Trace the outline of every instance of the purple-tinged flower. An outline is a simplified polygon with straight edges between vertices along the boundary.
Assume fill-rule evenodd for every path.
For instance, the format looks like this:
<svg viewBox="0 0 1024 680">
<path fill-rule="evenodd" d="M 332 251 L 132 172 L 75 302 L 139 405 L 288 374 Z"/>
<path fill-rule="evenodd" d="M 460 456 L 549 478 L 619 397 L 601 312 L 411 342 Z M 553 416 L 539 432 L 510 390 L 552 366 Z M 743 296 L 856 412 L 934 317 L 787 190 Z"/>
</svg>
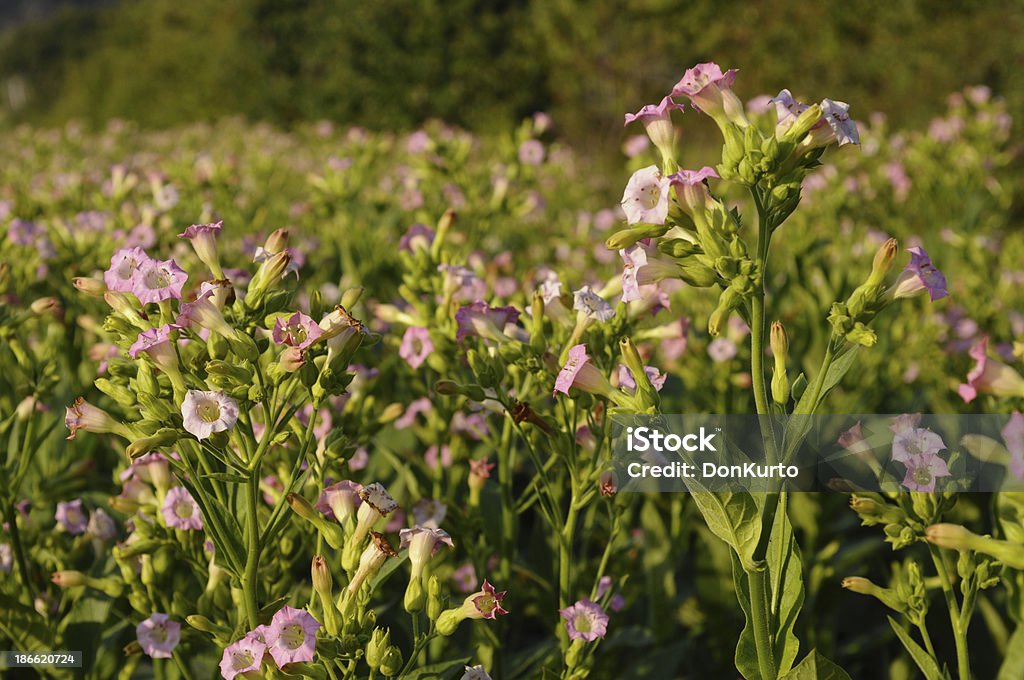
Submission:
<svg viewBox="0 0 1024 680">
<path fill-rule="evenodd" d="M 1019 412 L 1015 411 L 1010 417 L 1001 432 L 1004 441 L 1010 456 L 1008 466 L 1012 474 L 1019 480 L 1024 480 L 1024 416 Z"/>
<path fill-rule="evenodd" d="M 601 322 L 606 322 L 612 319 L 615 314 L 614 308 L 598 294 L 591 289 L 590 286 L 585 285 L 578 290 L 574 291 L 574 300 L 573 309 L 578 311 L 582 315 L 590 319 L 595 319 Z"/>
<path fill-rule="evenodd" d="M 451 450 L 448 444 L 443 444 L 439 448 L 437 444 L 433 444 L 425 450 L 423 460 L 430 469 L 436 470 L 442 467 L 446 468 L 450 467 L 453 461 Z"/>
<path fill-rule="evenodd" d="M 434 346 L 429 335 L 429 330 L 425 327 L 410 326 L 405 330 L 399 350 L 399 356 L 405 360 L 413 370 L 417 370 L 434 350 Z"/>
<path fill-rule="evenodd" d="M 166 525 L 170 528 L 182 530 L 202 530 L 203 525 L 200 508 L 187 489 L 181 486 L 170 488 L 165 497 L 161 511 Z"/>
<path fill-rule="evenodd" d="M 518 149 L 518 154 L 519 162 L 526 165 L 538 166 L 543 163 L 545 156 L 545 149 L 543 145 L 540 141 L 534 139 L 530 139 L 523 142 Z"/>
<path fill-rule="evenodd" d="M 179 237 L 190 240 L 199 260 L 208 266 L 216 278 L 220 279 L 224 278 L 219 261 L 217 245 L 217 238 L 222 230 L 223 222 L 219 221 L 215 223 L 203 224 L 195 224 L 188 227 Z"/>
<path fill-rule="evenodd" d="M 904 414 L 894 417 L 889 428 L 894 435 L 898 435 L 902 433 L 908 432 L 918 427 L 922 416 L 918 413 L 913 414 Z"/>
<path fill-rule="evenodd" d="M 707 349 L 709 357 L 716 363 L 722 363 L 731 360 L 736 357 L 738 350 L 737 346 L 731 339 L 719 337 L 710 342 Z"/>
<path fill-rule="evenodd" d="M 176 322 L 182 327 L 190 327 L 194 326 L 214 332 L 226 339 L 235 338 L 235 331 L 224 318 L 220 310 L 215 303 L 215 292 L 211 288 L 198 295 L 194 301 L 180 304 Z"/>
<path fill-rule="evenodd" d="M 950 476 L 951 474 L 945 461 L 933 452 L 918 456 L 914 456 L 903 462 L 907 469 L 902 485 L 912 491 L 933 493 L 936 485 L 936 478 Z"/>
<path fill-rule="evenodd" d="M 571 640 L 579 639 L 587 642 L 591 642 L 599 638 L 605 638 L 609 617 L 600 606 L 587 598 L 583 598 L 570 607 L 559 610 L 559 613 L 566 622 L 566 627 Z"/>
<path fill-rule="evenodd" d="M 510 306 L 500 307 L 490 307 L 486 302 L 478 301 L 468 305 L 464 305 L 457 310 L 455 317 L 458 326 L 457 335 L 457 341 L 461 342 L 467 337 L 475 335 L 483 338 L 500 342 L 509 339 L 504 330 L 508 324 L 515 324 L 518 319 L 519 311 Z"/>
<path fill-rule="evenodd" d="M 922 427 L 902 430 L 894 436 L 892 447 L 892 459 L 899 462 L 908 463 L 914 458 L 921 456 L 932 456 L 945 449 L 946 445 L 938 434 Z"/>
<path fill-rule="evenodd" d="M 809 106 L 798 101 L 793 97 L 789 89 L 782 89 L 771 101 L 775 106 L 777 116 L 776 133 L 776 137 L 781 138 L 803 112 L 809 108 Z M 814 127 L 818 127 L 826 125 L 825 121 L 821 121 Z"/>
<path fill-rule="evenodd" d="M 267 645 L 265 641 L 261 641 L 250 633 L 241 639 L 225 648 L 219 667 L 224 680 L 232 680 L 238 676 L 260 670 L 263 658 L 267 650 Z"/>
<path fill-rule="evenodd" d="M 152 260 L 141 247 L 119 249 L 111 258 L 110 266 L 104 273 L 104 282 L 109 290 L 119 292 L 132 292 L 136 274 L 144 264 Z"/>
<path fill-rule="evenodd" d="M 561 295 L 562 283 L 558 275 L 554 270 L 546 269 L 543 274 L 543 280 L 541 281 L 538 289 L 545 304 L 550 305 L 554 300 L 559 299 Z"/>
<path fill-rule="evenodd" d="M 138 624 L 136 628 L 137 639 L 144 653 L 154 659 L 167 659 L 172 657 L 172 653 L 180 641 L 180 623 L 171 620 L 167 614 L 155 613 L 148 618 Z"/>
<path fill-rule="evenodd" d="M 748 125 L 745 115 L 743 104 L 731 89 L 736 77 L 737 69 L 730 69 L 724 72 L 716 63 L 701 63 L 687 70 L 672 90 L 671 96 L 686 96 L 694 108 L 712 117 L 721 128 L 729 121 L 744 127 Z"/>
<path fill-rule="evenodd" d="M 987 353 L 988 337 L 984 336 L 970 349 L 969 354 L 977 363 L 968 374 L 966 383 L 960 385 L 957 391 L 964 401 L 968 403 L 974 400 L 979 393 L 988 393 L 998 396 L 1024 396 L 1024 378 L 1017 371 L 996 359 L 989 357 Z"/>
<path fill-rule="evenodd" d="M 402 416 L 394 421 L 394 425 L 396 429 L 406 429 L 415 425 L 417 415 L 426 414 L 432 410 L 432 403 L 430 399 L 426 397 L 422 397 L 415 400 L 409 404 Z"/>
<path fill-rule="evenodd" d="M 100 541 L 110 541 L 117 537 L 117 526 L 114 520 L 101 508 L 96 508 L 90 516 L 87 528 L 87 533 Z"/>
<path fill-rule="evenodd" d="M 44 237 L 44 230 L 37 223 L 16 218 L 8 224 L 8 238 L 13 244 L 25 246 L 31 245 L 39 239 Z"/>
<path fill-rule="evenodd" d="M 831 129 L 833 139 L 840 146 L 847 144 L 859 144 L 859 134 L 856 123 L 849 117 L 849 105 L 844 102 L 824 99 L 821 104 L 824 119 Z"/>
<path fill-rule="evenodd" d="M 438 266 L 438 271 L 445 273 L 444 292 L 455 300 L 474 301 L 481 299 L 486 296 L 486 284 L 477 276 L 473 270 L 465 266 L 442 264 Z"/>
<path fill-rule="evenodd" d="M 89 518 L 87 513 L 83 507 L 83 503 L 81 499 L 64 502 L 58 502 L 55 517 L 58 524 L 63 530 L 72 535 L 79 535 L 85 533 L 87 529 Z"/>
<path fill-rule="evenodd" d="M 569 350 L 567 360 L 557 376 L 553 393 L 561 392 L 568 395 L 570 388 L 574 387 L 582 391 L 608 397 L 612 396 L 615 391 L 604 374 L 590 363 L 585 344 L 577 344 Z"/>
<path fill-rule="evenodd" d="M 624 264 L 622 276 L 622 302 L 626 303 L 641 299 L 640 287 L 637 281 L 637 275 L 640 268 L 647 264 L 648 260 L 646 252 L 641 244 L 636 244 L 626 249 L 618 250 Z"/>
<path fill-rule="evenodd" d="M 173 355 L 176 366 L 177 358 L 171 343 L 171 332 L 182 329 L 181 325 L 173 324 L 166 324 L 156 328 L 149 329 L 140 333 L 129 349 L 129 354 L 132 359 L 137 359 L 140 353 L 145 352 L 155 361 L 159 358 Z"/>
<path fill-rule="evenodd" d="M 213 433 L 225 431 L 234 427 L 239 415 L 238 404 L 221 390 L 213 391 L 188 390 L 181 406 L 184 428 L 198 439 L 202 440 L 210 437 Z"/>
<path fill-rule="evenodd" d="M 679 206 L 692 216 L 703 214 L 704 210 L 713 207 L 715 200 L 711 195 L 708 188 L 707 180 L 713 178 L 718 180 L 719 176 L 715 169 L 709 166 L 705 166 L 698 170 L 680 170 L 668 178 L 671 186 L 674 190 Z"/>
<path fill-rule="evenodd" d="M 460 680 L 492 680 L 491 676 L 486 671 L 483 666 L 478 664 L 478 665 L 472 667 L 468 665 L 464 667 L 465 672 L 464 673 Z"/>
<path fill-rule="evenodd" d="M 323 330 L 312 318 L 301 312 L 296 312 L 286 319 L 280 317 L 276 319 L 272 333 L 272 338 L 275 343 L 304 349 L 310 346 L 323 334 Z"/>
<path fill-rule="evenodd" d="M 668 178 L 664 177 L 657 166 L 652 165 L 636 171 L 627 183 L 621 202 L 621 206 L 629 224 L 664 224 L 668 214 L 670 183 Z"/>
<path fill-rule="evenodd" d="M 911 261 L 901 273 L 889 292 L 896 299 L 912 297 L 927 291 L 932 302 L 947 296 L 947 282 L 941 271 L 936 268 L 925 250 L 920 247 L 912 247 L 907 249 L 911 256 Z"/>
<path fill-rule="evenodd" d="M 438 528 L 445 518 L 447 514 L 448 506 L 444 503 L 435 499 L 423 498 L 415 503 L 412 511 L 415 524 L 422 527 L 434 529 Z"/>
<path fill-rule="evenodd" d="M 96 433 L 115 433 L 127 439 L 132 438 L 129 428 L 115 420 L 109 413 L 88 403 L 83 397 L 78 397 L 72 405 L 66 408 L 65 425 L 71 431 L 66 440 L 71 441 L 75 439 L 78 431 L 83 430 Z"/>
<path fill-rule="evenodd" d="M 411 564 L 412 579 L 419 579 L 422 573 L 423 567 L 428 563 L 430 559 L 440 551 L 443 545 L 454 548 L 454 543 L 450 535 L 442 529 L 417 526 L 411 528 L 402 529 L 399 533 L 400 537 L 400 548 L 409 548 L 409 557 Z"/>
<path fill-rule="evenodd" d="M 671 110 L 684 110 L 684 106 L 674 102 L 670 96 L 665 96 L 658 105 L 649 104 L 643 107 L 635 114 L 626 113 L 624 126 L 636 121 L 641 122 L 651 140 L 661 153 L 663 158 L 670 159 L 674 156 L 673 151 L 675 132 L 671 119 Z"/>
<path fill-rule="evenodd" d="M 485 619 L 494 620 L 500 615 L 504 615 L 509 612 L 500 605 L 508 591 L 497 592 L 493 586 L 485 578 L 481 590 L 469 596 L 463 604 L 469 603 L 472 608 L 468 607 L 467 617 L 473 619 Z"/>
<path fill-rule="evenodd" d="M 421 129 L 414 132 L 409 135 L 406 140 L 406 149 L 409 154 L 420 154 L 426 151 L 431 147 L 433 143 L 429 135 L 426 131 Z"/>
<path fill-rule="evenodd" d="M 436 233 L 432 228 L 420 223 L 415 223 L 410 226 L 400 240 L 399 247 L 400 251 L 413 252 L 420 250 L 429 250 L 435 238 Z"/>
<path fill-rule="evenodd" d="M 618 370 L 618 385 L 634 392 L 637 386 L 632 372 L 627 366 L 620 364 Z M 667 379 L 667 374 L 663 373 L 653 366 L 645 366 L 644 370 L 655 389 L 660 392 L 662 389 Z"/>
<path fill-rule="evenodd" d="M 609 470 L 602 473 L 599 478 L 599 483 L 598 485 L 601 496 L 606 497 L 612 497 L 618 492 L 618 480 L 614 471 Z"/>
<path fill-rule="evenodd" d="M 452 580 L 457 590 L 462 593 L 470 593 L 476 590 L 478 582 L 474 566 L 470 561 L 454 570 L 452 576 Z"/>
<path fill-rule="evenodd" d="M 315 652 L 316 632 L 322 626 L 312 615 L 305 611 L 286 606 L 275 614 L 266 633 L 269 653 L 279 667 L 292 663 L 313 661 Z"/>
<path fill-rule="evenodd" d="M 189 275 L 172 260 L 154 260 L 150 259 L 142 263 L 133 275 L 131 290 L 143 304 L 156 303 L 171 299 L 181 299 L 184 285 Z"/>
<path fill-rule="evenodd" d="M 622 146 L 622 152 L 628 158 L 634 158 L 638 156 L 649 148 L 651 144 L 648 135 L 638 134 L 628 136 Z"/>
<path fill-rule="evenodd" d="M 355 516 L 362 501 L 359 495 L 363 488 L 361 484 L 348 480 L 342 480 L 323 489 L 315 505 L 316 509 L 329 518 L 335 519 L 340 523 L 344 523 Z"/>
</svg>

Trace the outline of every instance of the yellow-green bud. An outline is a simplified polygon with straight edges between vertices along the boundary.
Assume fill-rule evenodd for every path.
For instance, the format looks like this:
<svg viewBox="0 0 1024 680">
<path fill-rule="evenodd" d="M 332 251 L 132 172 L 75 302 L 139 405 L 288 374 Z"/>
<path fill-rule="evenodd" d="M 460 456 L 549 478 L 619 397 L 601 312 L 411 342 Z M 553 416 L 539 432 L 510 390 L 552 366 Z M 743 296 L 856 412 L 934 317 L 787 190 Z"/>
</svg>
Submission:
<svg viewBox="0 0 1024 680">
<path fill-rule="evenodd" d="M 378 627 L 374 629 L 368 642 L 366 648 L 366 655 L 365 659 L 369 667 L 374 671 L 380 670 L 380 666 L 384 655 L 390 646 L 390 633 L 388 629 Z"/>
<path fill-rule="evenodd" d="M 379 669 L 382 675 L 386 677 L 391 677 L 398 674 L 401 670 L 403 665 L 403 656 L 399 646 L 391 645 L 384 654 Z"/>
<path fill-rule="evenodd" d="M 432 575 L 428 583 L 427 592 L 427 616 L 430 621 L 436 622 L 442 611 L 443 607 L 443 599 L 441 595 L 441 590 L 440 581 L 437 575 Z"/>
<path fill-rule="evenodd" d="M 770 333 L 770 343 L 774 360 L 774 370 L 771 385 L 773 400 L 778 404 L 784 405 L 788 403 L 790 396 L 790 386 L 786 367 L 789 350 L 789 339 L 781 322 L 776 321 L 771 324 Z"/>
</svg>

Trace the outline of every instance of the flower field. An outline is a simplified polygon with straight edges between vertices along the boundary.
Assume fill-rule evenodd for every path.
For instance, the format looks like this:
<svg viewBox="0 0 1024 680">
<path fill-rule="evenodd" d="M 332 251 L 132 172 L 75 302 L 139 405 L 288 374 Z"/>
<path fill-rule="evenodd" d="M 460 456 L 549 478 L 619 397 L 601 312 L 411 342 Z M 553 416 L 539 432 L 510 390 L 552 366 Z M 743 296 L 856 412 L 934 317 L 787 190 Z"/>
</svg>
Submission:
<svg viewBox="0 0 1024 680">
<path fill-rule="evenodd" d="M 102 129 L 17 127 L 0 137 L 0 484 L 0 651 L 80 651 L 82 668 L 0 668 L 1 677 L 418 679 L 851 678 L 1018 680 L 1024 676 L 1024 336 L 1024 230 L 1020 229 L 1021 148 L 1003 101 L 982 86 L 949 95 L 947 112 L 919 129 L 898 130 L 838 92 L 757 96 L 735 71 L 701 63 L 685 71 L 661 101 L 624 112 L 627 136 L 617 171 L 602 173 L 556 137 L 558 122 L 539 112 L 513 130 L 482 137 L 435 121 L 410 134 L 389 134 L 324 122 L 283 129 L 233 120 L 149 132 L 116 120 Z M 615 470 L 615 418 L 687 414 L 760 414 L 767 457 L 785 463 L 803 438 L 800 416 L 893 414 L 880 464 L 857 425 L 837 443 L 871 466 L 894 465 L 877 489 L 836 482 L 828 492 L 634 493 Z M 943 437 L 920 424 L 918 413 L 1009 415 L 994 436 Z M 956 465 L 967 458 L 987 465 L 998 492 L 968 493 Z"/>
</svg>

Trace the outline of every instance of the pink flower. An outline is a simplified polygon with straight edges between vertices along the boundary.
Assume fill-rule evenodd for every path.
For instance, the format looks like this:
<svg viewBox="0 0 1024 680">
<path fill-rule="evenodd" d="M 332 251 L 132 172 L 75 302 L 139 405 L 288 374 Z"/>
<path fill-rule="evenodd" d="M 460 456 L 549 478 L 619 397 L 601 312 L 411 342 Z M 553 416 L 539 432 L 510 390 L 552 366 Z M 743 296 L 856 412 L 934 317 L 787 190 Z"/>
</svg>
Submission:
<svg viewBox="0 0 1024 680">
<path fill-rule="evenodd" d="M 917 427 L 921 419 L 921 414 L 916 413 L 914 414 L 904 414 L 894 417 L 890 427 L 890 431 L 897 435 L 904 432 L 911 430 Z"/>
<path fill-rule="evenodd" d="M 430 399 L 426 397 L 422 397 L 411 402 L 401 417 L 394 421 L 394 425 L 396 429 L 406 429 L 413 426 L 416 422 L 416 417 L 421 414 L 426 414 L 432 410 L 432 403 Z"/>
<path fill-rule="evenodd" d="M 966 383 L 959 386 L 958 393 L 964 401 L 969 403 L 975 399 L 979 393 L 988 393 L 998 396 L 1024 396 L 1024 378 L 1014 369 L 987 355 L 988 336 L 981 338 L 969 351 L 970 356 L 975 359 L 976 365 L 968 374 Z"/>
<path fill-rule="evenodd" d="M 907 463 L 912 459 L 919 456 L 929 456 L 934 455 L 947 448 L 938 434 L 923 428 L 910 428 L 899 431 L 894 437 L 892 447 L 892 460 Z"/>
<path fill-rule="evenodd" d="M 1009 468 L 1012 474 L 1019 479 L 1024 480 L 1024 415 L 1015 411 L 1010 417 L 1001 432 L 1003 439 L 1010 454 Z"/>
<path fill-rule="evenodd" d="M 179 304 L 179 312 L 176 321 L 181 327 L 190 327 L 194 326 L 212 331 L 227 339 L 235 338 L 235 332 L 223 317 L 221 311 L 215 303 L 216 299 L 216 289 L 208 288 L 202 292 L 192 302 Z"/>
<path fill-rule="evenodd" d="M 605 396 L 610 395 L 614 390 L 604 375 L 595 367 L 589 363 L 590 358 L 587 354 L 585 344 L 577 344 L 569 350 L 566 363 L 557 376 L 553 394 L 560 392 L 568 395 L 570 388 L 574 387 L 582 391 Z"/>
<path fill-rule="evenodd" d="M 904 462 L 907 469 L 903 484 L 908 490 L 922 492 L 935 492 L 936 478 L 950 476 L 950 472 L 945 461 L 934 453 L 927 453 L 919 456 L 914 456 Z"/>
<path fill-rule="evenodd" d="M 620 364 L 618 370 L 618 380 L 619 386 L 632 391 L 636 391 L 636 382 L 632 372 L 627 366 Z M 644 370 L 655 389 L 660 392 L 664 385 L 667 379 L 667 374 L 660 372 L 656 367 L 650 366 L 645 366 Z"/>
<path fill-rule="evenodd" d="M 621 203 L 622 208 L 629 224 L 643 223 L 648 224 L 664 224 L 668 214 L 669 206 L 669 194 L 670 184 L 668 178 L 664 177 L 657 166 L 652 165 L 636 171 L 631 177 L 626 186 Z"/>
<path fill-rule="evenodd" d="M 187 489 L 181 486 L 170 488 L 166 495 L 161 510 L 166 525 L 170 528 L 182 530 L 202 530 L 203 525 L 200 508 Z"/>
<path fill-rule="evenodd" d="M 500 605 L 507 591 L 497 592 L 493 586 L 485 578 L 481 590 L 467 598 L 466 602 L 471 603 L 472 607 L 467 609 L 467 617 L 473 619 L 496 619 L 498 615 L 504 615 L 509 612 Z"/>
<path fill-rule="evenodd" d="M 629 302 L 641 299 L 640 287 L 637 281 L 637 275 L 640 268 L 647 264 L 647 253 L 639 243 L 628 248 L 618 251 L 624 262 L 622 277 L 622 302 Z"/>
<path fill-rule="evenodd" d="M 738 349 L 735 343 L 731 340 L 727 338 L 717 338 L 708 345 L 707 351 L 709 355 L 715 363 L 721 363 L 732 360 L 737 355 Z"/>
<path fill-rule="evenodd" d="M 335 519 L 342 523 L 355 516 L 361 501 L 359 494 L 363 488 L 361 484 L 348 480 L 342 480 L 323 489 L 315 505 L 316 509 L 329 518 Z"/>
<path fill-rule="evenodd" d="M 856 123 L 849 117 L 849 105 L 844 102 L 824 99 L 821 104 L 824 119 L 832 130 L 832 138 L 840 146 L 851 143 L 859 145 L 859 134 Z"/>
<path fill-rule="evenodd" d="M 131 290 L 142 304 L 155 303 L 171 299 L 181 299 L 183 287 L 189 275 L 172 260 L 148 260 L 141 264 L 133 276 Z"/>
<path fill-rule="evenodd" d="M 238 641 L 230 645 L 225 649 L 219 666 L 224 680 L 232 680 L 236 677 L 252 671 L 260 671 L 263 657 L 267 649 L 267 644 L 250 633 Z M 264 625 L 259 628 L 266 628 Z"/>
<path fill-rule="evenodd" d="M 707 184 L 707 180 L 713 178 L 718 180 L 719 176 L 715 169 L 709 166 L 705 166 L 698 170 L 681 170 L 668 177 L 670 184 L 674 190 L 680 206 L 689 214 L 701 213 L 714 204 L 715 199 L 711 196 Z"/>
<path fill-rule="evenodd" d="M 131 433 L 127 427 L 117 421 L 107 412 L 90 404 L 82 397 L 78 397 L 72 405 L 66 408 L 65 424 L 70 433 L 66 440 L 71 441 L 75 439 L 79 430 L 97 433 L 114 433 L 127 438 L 131 438 Z"/>
<path fill-rule="evenodd" d="M 672 96 L 687 96 L 694 108 L 712 117 L 720 126 L 729 120 L 741 126 L 747 126 L 743 104 L 731 89 L 737 73 L 737 69 L 729 69 L 723 73 L 720 67 L 714 63 L 701 63 L 687 70 L 672 90 Z"/>
<path fill-rule="evenodd" d="M 615 472 L 610 470 L 602 473 L 599 479 L 599 488 L 600 494 L 604 497 L 612 497 L 618 492 L 618 481 Z"/>
<path fill-rule="evenodd" d="M 61 528 L 68 533 L 72 535 L 78 535 L 84 533 L 87 529 L 89 517 L 83 507 L 83 503 L 81 499 L 76 499 L 71 501 L 58 503 L 55 515 L 55 519 Z"/>
<path fill-rule="evenodd" d="M 456 569 L 452 575 L 452 579 L 455 585 L 456 589 L 463 593 L 468 593 L 472 592 L 476 589 L 478 582 L 476 575 L 475 569 L 472 563 L 467 563 Z"/>
<path fill-rule="evenodd" d="M 476 301 L 486 296 L 486 285 L 472 270 L 464 266 L 442 264 L 438 266 L 438 271 L 445 273 L 444 291 L 452 296 L 455 300 Z"/>
<path fill-rule="evenodd" d="M 583 598 L 570 607 L 559 610 L 560 615 L 565 619 L 570 640 L 580 639 L 586 642 L 591 642 L 599 638 L 605 638 L 609 617 L 600 606 L 587 598 Z"/>
<path fill-rule="evenodd" d="M 498 341 L 508 340 L 503 329 L 509 324 L 515 324 L 518 319 L 519 313 L 515 308 L 509 306 L 503 307 L 490 307 L 486 302 L 478 301 L 471 304 L 460 307 L 455 316 L 458 325 L 457 338 L 459 342 L 470 336 L 477 336 L 487 339 Z"/>
<path fill-rule="evenodd" d="M 234 427 L 239 415 L 239 409 L 237 403 L 222 391 L 210 391 L 188 390 L 181 406 L 184 428 L 198 439 L 202 440 L 210 437 L 213 433 L 225 431 Z"/>
<path fill-rule="evenodd" d="M 301 312 L 295 312 L 286 321 L 280 317 L 276 319 L 272 333 L 272 338 L 275 343 L 304 349 L 310 346 L 323 334 L 323 330 L 312 318 Z"/>
<path fill-rule="evenodd" d="M 216 278 L 223 278 L 223 273 L 220 267 L 217 246 L 217 238 L 222 229 L 223 222 L 219 221 L 215 223 L 191 225 L 178 237 L 190 240 L 195 251 L 200 260 L 209 267 Z"/>
<path fill-rule="evenodd" d="M 481 459 L 472 459 L 469 461 L 470 473 L 471 478 L 474 477 L 479 480 L 489 479 L 491 471 L 495 468 L 495 464 L 488 462 L 487 458 L 483 458 Z"/>
<path fill-rule="evenodd" d="M 399 356 L 405 360 L 412 369 L 416 370 L 422 365 L 433 351 L 434 347 L 429 335 L 428 329 L 424 327 L 410 326 L 405 331 L 399 350 Z"/>
<path fill-rule="evenodd" d="M 172 657 L 172 653 L 180 641 L 180 624 L 171 620 L 167 614 L 155 613 L 137 625 L 136 629 L 137 639 L 144 653 L 153 658 L 167 659 Z"/>
<path fill-rule="evenodd" d="M 164 324 L 164 325 L 141 332 L 129 349 L 129 354 L 132 359 L 137 359 L 140 353 L 145 352 L 154 358 L 165 355 L 164 349 L 169 349 L 171 354 L 175 354 L 170 337 L 171 332 L 182 329 L 178 324 Z M 177 359 L 175 355 L 175 363 Z"/>
<path fill-rule="evenodd" d="M 447 468 L 452 464 L 452 456 L 450 447 L 446 444 L 440 446 L 433 444 L 424 451 L 424 461 L 429 468 L 436 470 L 440 466 Z"/>
<path fill-rule="evenodd" d="M 120 292 L 132 292 L 135 276 L 142 265 L 152 260 L 142 248 L 134 247 L 120 249 L 111 257 L 110 266 L 104 273 L 104 281 L 108 290 Z"/>
<path fill-rule="evenodd" d="M 291 663 L 313 661 L 315 652 L 316 632 L 322 625 L 306 611 L 285 606 L 274 615 L 266 635 L 270 654 L 279 667 Z"/>
<path fill-rule="evenodd" d="M 518 157 L 521 164 L 537 166 L 544 162 L 545 150 L 542 143 L 534 139 L 530 139 L 523 142 L 520 146 L 518 152 Z"/>
<path fill-rule="evenodd" d="M 932 302 L 947 296 L 947 283 L 943 274 L 935 267 L 924 249 L 920 247 L 912 247 L 907 249 L 911 256 L 911 261 L 900 275 L 891 290 L 893 296 L 897 299 L 911 297 L 927 291 Z"/>
<path fill-rule="evenodd" d="M 670 96 L 665 96 L 658 105 L 646 105 L 634 114 L 626 114 L 624 125 L 637 121 L 643 124 L 649 137 L 665 158 L 672 158 L 673 150 L 675 132 L 671 119 L 671 110 L 684 110 L 684 106 L 674 102 Z"/>
<path fill-rule="evenodd" d="M 399 251 L 414 252 L 418 250 L 428 250 L 432 244 L 436 235 L 435 231 L 426 225 L 419 223 L 415 223 L 410 226 L 400 240 L 399 245 Z"/>
</svg>

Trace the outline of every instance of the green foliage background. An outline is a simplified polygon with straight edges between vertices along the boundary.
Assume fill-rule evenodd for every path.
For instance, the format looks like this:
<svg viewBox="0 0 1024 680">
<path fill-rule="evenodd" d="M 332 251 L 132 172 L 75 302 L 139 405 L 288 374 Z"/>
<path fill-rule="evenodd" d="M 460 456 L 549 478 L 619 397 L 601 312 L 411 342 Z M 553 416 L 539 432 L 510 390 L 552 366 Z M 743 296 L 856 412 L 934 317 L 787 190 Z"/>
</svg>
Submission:
<svg viewBox="0 0 1024 680">
<path fill-rule="evenodd" d="M 411 128 L 431 117 L 477 129 L 510 125 L 537 110 L 552 112 L 563 137 L 596 150 L 620 136 L 622 113 L 661 96 L 690 64 L 710 59 L 742 70 L 748 92 L 774 93 L 786 86 L 798 94 L 829 95 L 851 102 L 858 117 L 883 109 L 897 125 L 920 123 L 944 108 L 944 95 L 968 84 L 987 84 L 1007 98 L 1011 115 L 1024 113 L 1024 3 L 1014 0 L 943 3 L 914 0 L 814 3 L 791 0 L 732 3 L 673 0 L 265 0 L 140 0 L 97 6 L 88 3 L 6 32 L 0 48 L 0 78 L 19 77 L 27 90 L 24 104 L 14 111 L 5 100 L 0 120 L 54 124 L 73 118 L 98 124 L 112 117 L 128 118 L 153 127 L 236 114 L 283 124 L 325 118 L 381 129 Z"/>
</svg>

